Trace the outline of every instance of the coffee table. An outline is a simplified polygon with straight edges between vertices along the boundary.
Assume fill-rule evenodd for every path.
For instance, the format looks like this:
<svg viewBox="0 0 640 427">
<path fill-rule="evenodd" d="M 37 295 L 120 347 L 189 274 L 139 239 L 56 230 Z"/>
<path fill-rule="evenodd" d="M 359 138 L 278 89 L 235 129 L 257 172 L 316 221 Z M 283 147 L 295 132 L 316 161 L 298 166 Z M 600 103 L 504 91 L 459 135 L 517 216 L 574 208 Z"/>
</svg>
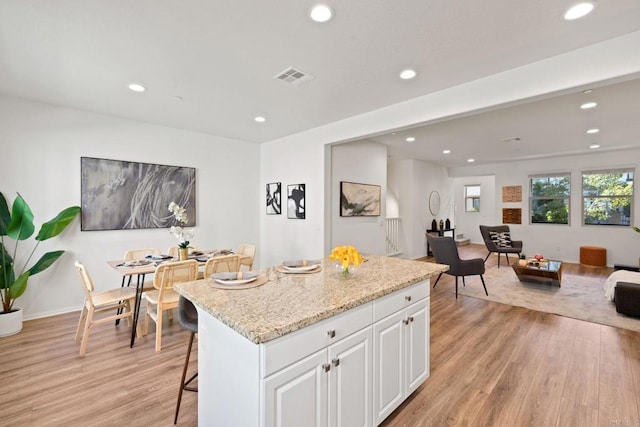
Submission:
<svg viewBox="0 0 640 427">
<path fill-rule="evenodd" d="M 541 263 L 539 266 L 527 265 L 519 265 L 518 262 L 511 265 L 518 278 L 522 282 L 531 282 L 548 283 L 560 287 L 561 285 L 562 262 L 560 261 L 549 260 L 545 263 Z"/>
</svg>

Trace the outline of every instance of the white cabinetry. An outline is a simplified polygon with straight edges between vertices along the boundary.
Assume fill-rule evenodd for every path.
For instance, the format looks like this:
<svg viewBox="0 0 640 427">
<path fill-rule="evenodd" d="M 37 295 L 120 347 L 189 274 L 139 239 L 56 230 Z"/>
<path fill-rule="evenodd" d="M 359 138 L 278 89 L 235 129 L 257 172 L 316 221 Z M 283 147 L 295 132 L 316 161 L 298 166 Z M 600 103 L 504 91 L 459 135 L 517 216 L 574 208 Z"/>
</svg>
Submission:
<svg viewBox="0 0 640 427">
<path fill-rule="evenodd" d="M 319 426 L 373 426 L 378 424 L 428 377 L 429 310 L 428 305 L 429 282 L 425 281 L 389 294 L 265 343 L 254 344 L 205 311 L 198 307 L 199 319 L 199 375 L 198 417 L 200 426 Z"/>
<path fill-rule="evenodd" d="M 376 322 L 373 327 L 374 341 L 374 408 L 376 425 L 380 423 L 412 393 L 429 375 L 429 298 L 425 296 L 422 289 L 413 287 L 401 292 L 392 294 L 382 299 L 375 306 Z M 392 313 L 383 318 L 390 310 Z"/>
<path fill-rule="evenodd" d="M 355 333 L 268 377 L 264 382 L 266 426 L 364 426 L 371 425 L 372 413 L 371 409 L 372 395 L 372 329 L 370 326 Z"/>
</svg>

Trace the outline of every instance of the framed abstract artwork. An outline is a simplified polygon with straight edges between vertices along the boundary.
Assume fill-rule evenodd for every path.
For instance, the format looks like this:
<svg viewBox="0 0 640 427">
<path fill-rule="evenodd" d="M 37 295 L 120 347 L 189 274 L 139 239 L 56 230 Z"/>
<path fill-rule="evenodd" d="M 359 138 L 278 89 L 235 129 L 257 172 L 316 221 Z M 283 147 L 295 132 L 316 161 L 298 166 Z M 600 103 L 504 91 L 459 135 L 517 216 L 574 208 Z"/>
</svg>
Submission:
<svg viewBox="0 0 640 427">
<path fill-rule="evenodd" d="M 287 190 L 287 217 L 291 219 L 305 219 L 306 215 L 305 214 L 305 184 L 296 184 L 294 185 L 288 185 Z"/>
<path fill-rule="evenodd" d="M 165 228 L 176 225 L 173 215 L 168 209 L 169 203 L 174 202 L 185 209 L 188 218 L 187 227 L 195 226 L 196 200 L 196 177 L 195 168 L 163 165 L 116 160 L 81 157 L 81 231 Z"/>
<path fill-rule="evenodd" d="M 381 187 L 378 185 L 365 184 L 342 181 L 340 183 L 340 216 L 346 217 L 361 216 L 380 216 L 381 192 Z"/>
<path fill-rule="evenodd" d="M 271 215 L 277 215 L 281 214 L 281 185 L 280 181 L 275 183 L 270 183 L 266 184 L 266 214 Z"/>
</svg>

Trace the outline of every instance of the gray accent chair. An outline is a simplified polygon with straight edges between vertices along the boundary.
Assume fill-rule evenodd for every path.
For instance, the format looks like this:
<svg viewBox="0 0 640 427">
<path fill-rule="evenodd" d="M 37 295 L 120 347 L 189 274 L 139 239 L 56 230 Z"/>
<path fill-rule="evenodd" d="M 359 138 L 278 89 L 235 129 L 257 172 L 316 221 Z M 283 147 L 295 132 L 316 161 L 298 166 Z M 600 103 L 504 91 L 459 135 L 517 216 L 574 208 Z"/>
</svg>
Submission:
<svg viewBox="0 0 640 427">
<path fill-rule="evenodd" d="M 510 229 L 508 225 L 491 226 L 481 225 L 479 227 L 486 247 L 489 252 L 484 260 L 485 262 L 492 253 L 497 253 L 498 257 L 498 269 L 500 266 L 500 255 L 505 254 L 508 266 L 509 264 L 508 254 L 510 253 L 519 255 L 522 251 L 523 245 L 522 241 L 511 240 L 511 247 L 498 247 L 490 236 L 490 232 L 510 232 Z"/>
<path fill-rule="evenodd" d="M 455 277 L 456 299 L 458 295 L 458 276 L 462 277 L 463 286 L 466 286 L 465 281 L 465 276 L 479 275 L 483 285 L 486 296 L 488 294 L 483 277 L 485 270 L 484 260 L 482 258 L 466 259 L 460 259 L 456 243 L 452 237 L 438 237 L 427 234 L 428 242 L 432 250 L 436 263 L 449 265 L 449 270 L 444 273 Z M 433 285 L 434 289 L 443 273 L 440 273 Z"/>
</svg>

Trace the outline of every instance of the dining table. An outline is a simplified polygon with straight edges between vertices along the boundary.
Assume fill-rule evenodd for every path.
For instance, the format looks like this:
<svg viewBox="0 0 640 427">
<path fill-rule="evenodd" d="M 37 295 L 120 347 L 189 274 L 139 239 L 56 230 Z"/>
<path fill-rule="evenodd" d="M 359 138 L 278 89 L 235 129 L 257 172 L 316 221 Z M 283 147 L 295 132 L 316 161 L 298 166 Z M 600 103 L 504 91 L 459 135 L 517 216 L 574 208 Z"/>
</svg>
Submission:
<svg viewBox="0 0 640 427">
<path fill-rule="evenodd" d="M 128 287 L 131 283 L 131 279 L 136 276 L 136 293 L 134 307 L 130 344 L 130 348 L 134 346 L 139 318 L 144 283 L 146 275 L 155 273 L 157 267 L 163 263 L 180 261 L 178 259 L 166 256 L 148 256 L 144 258 L 136 260 L 117 260 L 107 261 L 107 264 L 120 273 L 123 277 L 121 286 L 124 287 L 126 281 Z M 198 261 L 200 267 L 203 267 L 209 259 L 235 254 L 231 251 L 227 250 L 209 250 L 205 251 L 198 251 L 189 255 L 188 259 L 194 259 Z M 247 255 L 238 254 L 241 260 L 251 257 Z"/>
</svg>

